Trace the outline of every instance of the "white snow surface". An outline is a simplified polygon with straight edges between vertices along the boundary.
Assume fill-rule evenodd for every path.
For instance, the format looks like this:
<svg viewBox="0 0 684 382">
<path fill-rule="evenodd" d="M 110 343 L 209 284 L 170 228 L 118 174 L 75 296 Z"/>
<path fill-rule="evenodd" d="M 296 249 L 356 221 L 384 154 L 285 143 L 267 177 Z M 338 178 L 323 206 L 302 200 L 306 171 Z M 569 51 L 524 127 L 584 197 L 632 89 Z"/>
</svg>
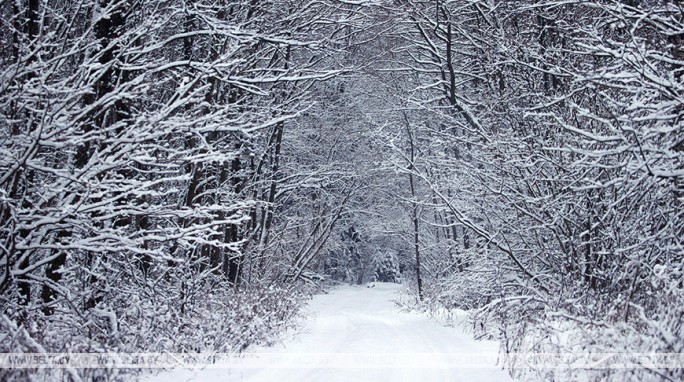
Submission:
<svg viewBox="0 0 684 382">
<path fill-rule="evenodd" d="M 305 309 L 308 317 L 303 326 L 293 337 L 275 346 L 251 350 L 267 356 L 269 360 L 288 357 L 294 354 L 326 354 L 351 356 L 366 362 L 376 356 L 396 357 L 404 363 L 391 368 L 379 368 L 370 363 L 339 367 L 329 364 L 325 368 L 280 366 L 273 364 L 269 368 L 201 369 L 175 369 L 144 379 L 148 382 L 177 382 L 181 381 L 212 382 L 240 381 L 257 382 L 319 381 L 323 382 L 418 381 L 424 382 L 433 381 L 455 382 L 460 381 L 512 381 L 508 374 L 496 365 L 496 360 L 484 368 L 456 367 L 445 366 L 453 356 L 473 356 L 497 353 L 498 343 L 491 341 L 476 341 L 461 329 L 442 326 L 424 314 L 401 312 L 394 301 L 403 293 L 404 288 L 398 284 L 375 283 L 373 288 L 362 286 L 344 286 L 334 289 L 328 293 L 315 296 Z M 420 360 L 434 362 L 436 366 L 423 365 Z"/>
</svg>

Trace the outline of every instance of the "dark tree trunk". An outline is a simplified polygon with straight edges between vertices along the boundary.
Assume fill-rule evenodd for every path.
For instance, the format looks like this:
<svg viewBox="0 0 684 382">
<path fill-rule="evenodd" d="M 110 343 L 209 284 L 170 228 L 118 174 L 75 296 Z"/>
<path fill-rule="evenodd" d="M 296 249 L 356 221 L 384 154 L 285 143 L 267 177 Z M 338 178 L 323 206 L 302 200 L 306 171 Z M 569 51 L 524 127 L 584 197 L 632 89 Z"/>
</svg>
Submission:
<svg viewBox="0 0 684 382">
<path fill-rule="evenodd" d="M 94 27 L 96 38 L 103 50 L 99 58 L 99 63 L 105 66 L 109 65 L 116 59 L 120 48 L 116 46 L 110 46 L 110 42 L 119 37 L 125 24 L 124 14 L 127 11 L 120 6 L 107 17 L 98 19 Z M 114 90 L 115 84 L 120 78 L 120 71 L 110 66 L 96 82 L 91 93 L 84 96 L 84 104 L 92 105 L 97 103 Z M 85 134 L 97 129 L 103 129 L 107 126 L 115 123 L 123 111 L 115 109 L 124 105 L 120 102 L 116 102 L 112 111 L 107 108 L 97 107 L 84 125 L 83 129 Z M 75 168 L 83 168 L 90 160 L 93 150 L 88 140 L 78 147 L 75 159 Z M 84 303 L 85 310 L 93 308 L 102 300 L 102 293 L 94 290 Z M 98 279 L 92 272 L 88 277 L 87 285 L 92 286 L 97 285 Z M 99 8 L 107 8 L 113 0 L 100 0 Z M 91 265 L 95 254 L 85 254 L 89 259 Z M 119 221 L 114 224 L 125 224 L 125 221 Z"/>
<path fill-rule="evenodd" d="M 15 61 L 19 61 L 22 54 L 21 49 L 21 42 L 18 35 L 22 33 L 27 36 L 29 49 L 35 44 L 40 32 L 40 0 L 27 0 L 25 15 L 22 15 L 22 10 L 15 4 L 13 9 L 15 13 L 15 17 L 20 20 L 25 18 L 27 21 L 24 29 L 17 20 L 14 24 L 17 28 L 13 37 L 15 44 L 13 53 L 16 55 Z M 33 182 L 33 171 L 20 168 L 15 175 L 10 194 L 11 199 L 20 198 L 24 186 Z M 26 275 L 20 275 L 17 277 L 18 299 L 18 304 L 25 306 L 30 304 L 32 291 L 31 284 Z M 31 256 L 16 250 L 17 239 L 13 238 L 10 252 L 10 259 L 16 259 L 23 256 L 19 265 L 19 269 L 25 269 L 29 267 L 31 263 Z M 37 126 L 29 111 L 26 111 L 26 115 L 22 118 L 26 121 L 28 132 L 33 132 Z M 35 54 L 27 59 L 26 67 L 29 67 L 36 59 Z M 35 78 L 35 73 L 29 72 L 24 80 L 28 82 Z M 28 236 L 28 232 L 19 229 L 18 237 L 21 238 Z M 21 128 L 18 123 L 15 129 L 15 133 L 21 133 Z M 26 199 L 22 201 L 23 207 L 28 207 Z M 23 313 L 21 313 L 20 322 L 25 319 Z"/>
<path fill-rule="evenodd" d="M 408 121 L 406 121 L 406 126 L 409 143 L 410 156 L 409 173 L 409 183 L 412 202 L 411 208 L 413 228 L 413 240 L 416 264 L 416 277 L 419 300 L 423 300 L 422 280 L 421 273 L 421 260 L 420 251 L 419 230 L 418 207 L 418 203 L 416 199 L 416 195 L 413 172 L 415 169 L 414 162 L 415 164 L 415 144 Z"/>
</svg>

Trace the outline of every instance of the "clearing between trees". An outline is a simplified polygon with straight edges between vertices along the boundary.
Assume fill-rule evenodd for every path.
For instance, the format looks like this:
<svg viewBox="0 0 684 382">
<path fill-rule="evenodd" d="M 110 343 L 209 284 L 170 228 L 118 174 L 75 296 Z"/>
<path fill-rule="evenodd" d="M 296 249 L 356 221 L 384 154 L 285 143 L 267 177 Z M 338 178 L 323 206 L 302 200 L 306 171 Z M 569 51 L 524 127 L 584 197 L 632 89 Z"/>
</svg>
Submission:
<svg viewBox="0 0 684 382">
<path fill-rule="evenodd" d="M 497 353 L 499 345 L 493 341 L 474 341 L 472 336 L 457 328 L 444 327 L 421 314 L 402 312 L 395 302 L 405 288 L 399 284 L 375 283 L 373 287 L 345 286 L 334 289 L 329 293 L 315 296 L 306 309 L 308 318 L 300 331 L 291 338 L 272 347 L 255 350 L 263 359 L 273 361 L 270 368 L 256 369 L 209 369 L 199 370 L 177 369 L 159 374 L 146 382 L 166 382 L 197 381 L 210 382 L 243 381 L 255 382 L 288 381 L 451 381 L 512 381 L 506 372 L 498 369 L 494 363 L 487 368 L 459 368 L 453 359 L 462 356 Z M 291 361 L 302 363 L 308 357 L 310 362 L 323 356 L 329 356 L 326 366 L 321 368 L 308 366 L 300 368 Z"/>
</svg>

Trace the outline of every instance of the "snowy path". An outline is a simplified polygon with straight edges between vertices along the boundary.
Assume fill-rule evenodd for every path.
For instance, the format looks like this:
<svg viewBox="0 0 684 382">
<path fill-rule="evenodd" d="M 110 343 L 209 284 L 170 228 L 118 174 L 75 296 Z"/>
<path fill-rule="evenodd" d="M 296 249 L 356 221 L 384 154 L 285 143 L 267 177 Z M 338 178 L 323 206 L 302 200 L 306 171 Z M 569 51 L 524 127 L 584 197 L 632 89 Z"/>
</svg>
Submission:
<svg viewBox="0 0 684 382">
<path fill-rule="evenodd" d="M 307 307 L 307 312 L 311 315 L 301 333 L 285 343 L 270 348 L 255 350 L 274 362 L 286 363 L 282 358 L 303 354 L 313 360 L 312 353 L 333 355 L 326 368 L 292 368 L 176 370 L 162 373 L 147 381 L 152 382 L 190 381 L 209 382 L 239 381 L 256 382 L 319 381 L 323 382 L 404 381 L 444 381 L 448 382 L 465 381 L 512 381 L 505 372 L 495 367 L 494 362 L 487 368 L 479 369 L 445 366 L 474 355 L 496 353 L 497 343 L 474 341 L 471 336 L 453 328 L 444 327 L 421 315 L 399 312 L 393 301 L 401 292 L 401 286 L 390 284 L 378 284 L 373 288 L 345 286 L 334 290 L 330 294 L 316 296 Z M 335 358 L 335 354 L 349 356 L 343 359 Z M 374 366 L 368 367 L 359 367 L 360 363 Z M 383 367 L 378 369 L 378 362 L 382 363 Z M 392 364 L 392 368 L 383 368 Z"/>
</svg>

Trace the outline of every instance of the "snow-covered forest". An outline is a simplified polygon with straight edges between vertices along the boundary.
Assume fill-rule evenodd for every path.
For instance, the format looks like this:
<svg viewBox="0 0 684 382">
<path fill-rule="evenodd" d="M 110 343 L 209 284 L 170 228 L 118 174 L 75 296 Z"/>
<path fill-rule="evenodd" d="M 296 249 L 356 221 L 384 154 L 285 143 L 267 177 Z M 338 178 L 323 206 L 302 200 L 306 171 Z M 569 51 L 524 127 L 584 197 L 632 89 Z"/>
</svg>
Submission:
<svg viewBox="0 0 684 382">
<path fill-rule="evenodd" d="M 464 309 L 484 335 L 500 340 L 502 352 L 684 353 L 684 2 L 675 0 L 185 0 L 16 0 L 0 2 L 0 353 L 235 352 L 269 341 L 290 326 L 309 296 L 330 283 L 401 282 L 410 286 L 423 309 Z M 0 369 L 1 380 L 129 380 L 135 372 L 128 369 Z M 595 370 L 591 380 L 683 380 L 684 369 L 645 368 Z M 537 370 L 540 379 L 554 378 L 554 370 Z"/>
</svg>

